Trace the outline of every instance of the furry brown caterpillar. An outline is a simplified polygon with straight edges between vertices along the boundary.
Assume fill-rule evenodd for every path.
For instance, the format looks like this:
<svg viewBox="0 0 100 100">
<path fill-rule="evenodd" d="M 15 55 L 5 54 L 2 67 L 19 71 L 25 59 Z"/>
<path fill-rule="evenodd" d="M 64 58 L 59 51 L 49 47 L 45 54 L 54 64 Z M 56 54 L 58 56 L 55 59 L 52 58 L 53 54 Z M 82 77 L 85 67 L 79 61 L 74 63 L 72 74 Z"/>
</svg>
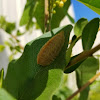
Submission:
<svg viewBox="0 0 100 100">
<path fill-rule="evenodd" d="M 52 60 L 53 62 L 56 57 L 57 55 L 58 57 L 59 52 L 60 52 L 62 47 L 63 47 L 65 41 L 64 32 L 63 31 L 59 33 L 53 37 L 46 43 L 44 45 L 40 50 L 40 51 L 37 56 L 37 64 L 44 66 L 46 66 L 52 63 Z"/>
</svg>

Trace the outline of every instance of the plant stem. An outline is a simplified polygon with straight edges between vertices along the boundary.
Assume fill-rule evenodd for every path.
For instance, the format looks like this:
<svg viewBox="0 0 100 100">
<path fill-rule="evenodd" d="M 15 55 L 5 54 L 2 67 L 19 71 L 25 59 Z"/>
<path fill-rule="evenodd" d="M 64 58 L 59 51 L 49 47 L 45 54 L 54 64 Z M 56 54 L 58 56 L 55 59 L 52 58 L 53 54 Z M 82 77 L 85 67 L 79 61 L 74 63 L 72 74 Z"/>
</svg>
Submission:
<svg viewBox="0 0 100 100">
<path fill-rule="evenodd" d="M 49 32 L 51 29 L 51 6 L 50 8 L 51 4 L 50 6 L 50 0 L 49 1 Z"/>
<path fill-rule="evenodd" d="M 100 76 L 100 72 L 93 77 L 85 84 L 79 89 L 75 92 L 69 97 L 65 100 L 70 100 L 75 96 L 86 88 L 92 83 L 96 80 L 96 78 Z"/>
<path fill-rule="evenodd" d="M 54 1 L 52 0 L 53 1 L 47 0 L 45 0 L 45 30 L 46 32 L 51 31 L 51 25 L 52 13 L 52 7 L 53 7 L 52 3 L 49 3 Z"/>
<path fill-rule="evenodd" d="M 47 24 L 49 16 L 48 5 L 48 0 L 45 0 L 45 31 L 46 33 L 48 26 L 48 22 Z"/>
<path fill-rule="evenodd" d="M 69 62 L 70 63 L 66 66 L 65 70 L 76 64 L 81 61 L 87 58 L 97 51 L 100 50 L 100 44 L 98 45 L 92 49 L 87 51 L 84 51 L 78 56 Z"/>
</svg>

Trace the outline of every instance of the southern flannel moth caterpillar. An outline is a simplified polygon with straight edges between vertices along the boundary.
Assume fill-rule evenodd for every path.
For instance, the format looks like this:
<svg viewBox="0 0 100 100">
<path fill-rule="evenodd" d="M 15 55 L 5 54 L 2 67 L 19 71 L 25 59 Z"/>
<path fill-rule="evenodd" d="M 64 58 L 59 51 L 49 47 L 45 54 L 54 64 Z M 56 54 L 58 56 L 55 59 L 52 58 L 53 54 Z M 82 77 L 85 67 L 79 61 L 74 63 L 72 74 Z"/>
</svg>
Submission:
<svg viewBox="0 0 100 100">
<path fill-rule="evenodd" d="M 64 32 L 62 31 L 56 35 L 50 39 L 50 40 L 46 42 L 40 50 L 37 56 L 37 64 L 44 66 L 46 66 L 52 63 L 53 60 L 54 62 L 54 60 L 61 50 L 63 46 L 65 41 Z"/>
</svg>

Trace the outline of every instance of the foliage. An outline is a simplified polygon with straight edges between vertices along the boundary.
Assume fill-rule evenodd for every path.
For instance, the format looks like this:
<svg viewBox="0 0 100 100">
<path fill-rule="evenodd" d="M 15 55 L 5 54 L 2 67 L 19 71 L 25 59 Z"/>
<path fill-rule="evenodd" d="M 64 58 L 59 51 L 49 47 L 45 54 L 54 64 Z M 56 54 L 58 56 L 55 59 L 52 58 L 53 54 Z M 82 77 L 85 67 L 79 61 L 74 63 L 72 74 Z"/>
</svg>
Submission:
<svg viewBox="0 0 100 100">
<path fill-rule="evenodd" d="M 100 95 L 100 86 L 99 88 L 100 84 L 100 81 L 98 80 L 97 80 L 90 86 L 90 90 L 91 90 L 89 94 L 89 99 L 91 100 L 95 100 L 93 99 L 98 100 L 99 100 L 100 96 L 99 93 Z"/>
<path fill-rule="evenodd" d="M 66 74 L 64 74 L 63 77 L 62 85 L 59 87 L 58 92 L 57 90 L 53 96 L 52 100 L 66 100 L 66 98 L 67 98 L 73 93 L 73 89 L 72 91 L 71 89 L 67 87 L 66 83 L 68 82 L 68 75 Z M 78 98 L 79 97 L 74 97 L 73 100 L 77 100 Z"/>
<path fill-rule="evenodd" d="M 84 18 L 79 19 L 75 24 L 74 27 L 74 34 L 72 38 L 71 42 L 69 42 L 70 34 L 72 29 L 72 25 L 68 25 L 61 27 L 59 27 L 60 23 L 65 16 L 68 16 L 69 20 L 73 23 L 74 23 L 74 19 L 68 14 L 68 10 L 71 3 L 70 0 L 53 0 L 55 1 L 50 0 L 48 9 L 49 14 L 45 15 L 45 1 L 43 0 L 27 0 L 22 16 L 20 20 L 20 26 L 25 26 L 26 28 L 23 32 L 16 28 L 16 23 L 7 21 L 5 17 L 1 16 L 0 19 L 0 29 L 3 29 L 10 37 L 6 42 L 5 40 L 5 45 L 0 45 L 0 52 L 2 52 L 7 45 L 12 52 L 10 56 L 10 60 L 13 60 L 9 63 L 5 79 L 3 76 L 3 70 L 0 71 L 0 100 L 54 100 L 66 100 L 73 92 L 66 84 L 68 80 L 67 79 L 68 76 L 64 74 L 68 74 L 74 71 L 76 72 L 76 76 L 77 86 L 79 88 L 83 86 L 87 81 L 95 75 L 97 70 L 99 69 L 99 65 L 98 58 L 94 57 L 93 53 L 100 49 L 100 45 L 99 48 L 95 49 L 95 51 L 93 51 L 92 47 L 95 41 L 99 26 L 99 18 L 95 18 L 88 22 L 88 20 Z M 40 65 L 37 64 L 37 56 L 42 46 L 50 39 L 61 31 L 65 32 L 64 33 L 65 41 L 63 46 L 59 54 L 50 65 L 44 67 Z M 20 41 L 18 37 L 22 36 L 28 31 L 33 28 L 34 25 L 37 28 L 38 25 L 42 32 L 42 33 L 46 33 L 36 39 L 26 44 L 24 50 L 20 43 Z M 96 96 L 97 100 L 99 100 L 99 93 L 97 88 L 100 86 L 98 85 L 100 82 L 95 82 L 93 85 L 89 86 L 83 91 L 81 92 L 79 98 L 78 96 L 72 99 L 75 100 L 88 100 L 90 97 L 90 100 L 94 100 L 94 94 L 96 94 Z M 100 10 L 99 4 L 100 2 L 99 0 L 78 0 L 99 14 Z M 83 52 L 74 56 L 73 56 L 72 52 L 73 48 L 75 45 L 80 39 L 82 40 Z M 15 60 L 13 58 L 18 52 L 23 54 L 22 55 L 19 59 Z"/>
<path fill-rule="evenodd" d="M 26 29 L 28 30 L 30 28 L 34 25 L 36 24 L 34 24 L 35 22 L 31 19 L 35 18 L 37 23 L 41 29 L 43 33 L 44 31 L 44 22 L 45 18 L 44 11 L 44 0 L 40 1 L 42 0 L 27 0 L 27 2 L 25 6 L 23 14 L 21 18 L 20 23 L 21 26 L 26 25 Z"/>
<path fill-rule="evenodd" d="M 99 68 L 99 60 L 93 57 L 90 57 L 88 58 L 80 64 L 79 68 L 76 70 L 76 72 L 77 84 L 78 88 L 82 87 L 86 82 L 96 74 L 96 72 Z M 78 100 L 86 100 L 88 97 L 89 88 L 88 86 L 85 90 L 80 93 L 80 99 Z M 92 72 L 89 74 L 87 73 Z M 89 67 L 90 65 L 90 69 Z"/>
<path fill-rule="evenodd" d="M 1 16 L 0 17 L 0 28 L 4 29 L 7 33 L 11 34 L 12 32 L 13 30 L 14 32 L 15 27 L 15 23 L 12 23 L 5 20 L 5 17 Z"/>
<path fill-rule="evenodd" d="M 59 27 L 59 25 L 62 19 L 67 15 L 67 11 L 70 5 L 70 0 L 67 0 L 67 2 L 65 2 L 64 7 L 61 8 L 57 7 L 55 8 L 56 12 L 56 14 L 53 14 L 51 22 L 51 27 L 52 29 L 58 27 Z"/>
<path fill-rule="evenodd" d="M 0 45 L 0 52 L 2 52 L 5 48 L 5 46 L 4 45 Z"/>
<path fill-rule="evenodd" d="M 79 19 L 76 23 L 74 27 L 74 34 L 78 37 L 82 35 L 83 30 L 85 26 L 88 22 L 88 20 L 84 18 L 80 18 L 82 19 Z"/>
<path fill-rule="evenodd" d="M 92 0 L 76 0 L 79 1 L 94 11 L 99 14 L 100 14 L 100 6 L 99 3 L 100 5 L 100 0 L 94 0 L 96 1 Z"/>
<path fill-rule="evenodd" d="M 16 26 L 14 22 L 11 22 L 7 21 L 5 17 L 4 16 L 0 16 L 0 29 L 4 30 L 9 36 L 10 34 L 10 38 L 7 39 L 9 40 L 4 41 L 4 45 L 0 45 L 0 52 L 2 52 L 5 48 L 6 47 L 8 46 L 11 52 L 11 55 L 9 57 L 9 61 L 11 61 L 13 59 L 15 58 L 13 57 L 19 53 L 22 53 L 22 50 L 19 45 L 20 40 L 16 37 L 18 37 L 24 34 L 25 33 L 20 32 L 20 30 L 16 28 Z M 17 35 L 12 35 L 15 34 Z"/>
<path fill-rule="evenodd" d="M 84 27 L 82 34 L 82 40 L 83 48 L 84 50 L 88 50 L 91 49 L 96 37 L 98 31 L 99 25 L 99 18 L 96 18 L 92 20 Z M 90 37 L 91 37 L 91 38 L 90 39 Z"/>
</svg>

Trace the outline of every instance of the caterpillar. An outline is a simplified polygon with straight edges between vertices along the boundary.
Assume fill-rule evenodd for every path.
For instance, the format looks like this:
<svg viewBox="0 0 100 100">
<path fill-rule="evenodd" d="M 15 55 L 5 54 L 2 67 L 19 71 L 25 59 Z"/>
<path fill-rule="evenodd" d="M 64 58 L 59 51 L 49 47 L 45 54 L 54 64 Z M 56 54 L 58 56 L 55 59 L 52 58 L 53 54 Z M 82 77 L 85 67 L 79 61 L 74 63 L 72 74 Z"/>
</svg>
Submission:
<svg viewBox="0 0 100 100">
<path fill-rule="evenodd" d="M 61 50 L 61 49 L 63 46 L 65 41 L 64 32 L 62 31 L 56 35 L 50 39 L 50 40 L 46 42 L 40 50 L 37 56 L 37 64 L 44 66 L 50 65 L 55 59 L 58 55 Z"/>
</svg>

